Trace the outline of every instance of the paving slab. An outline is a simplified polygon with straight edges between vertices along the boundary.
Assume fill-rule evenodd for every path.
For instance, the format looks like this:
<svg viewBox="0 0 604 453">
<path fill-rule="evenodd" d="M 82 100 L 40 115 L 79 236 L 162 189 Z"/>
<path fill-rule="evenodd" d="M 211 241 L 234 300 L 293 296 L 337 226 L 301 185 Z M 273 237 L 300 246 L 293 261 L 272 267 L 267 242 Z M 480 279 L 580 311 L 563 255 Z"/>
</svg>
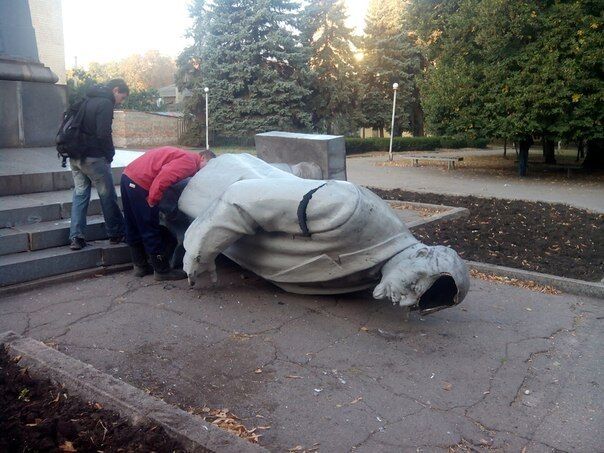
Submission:
<svg viewBox="0 0 604 453">
<path fill-rule="evenodd" d="M 369 293 L 318 297 L 288 294 L 224 259 L 218 261 L 218 284 L 201 283 L 192 289 L 184 282 L 155 282 L 150 276 L 141 279 L 122 273 L 59 284 L 3 298 L 0 302 L 0 331 L 11 330 L 43 341 L 72 356 L 183 409 L 230 408 L 248 427 L 267 426 L 260 444 L 273 451 L 317 446 L 321 451 L 443 451 L 465 443 L 477 450 L 498 449 L 502 451 L 602 451 L 604 418 L 601 371 L 604 306 L 601 300 L 564 294 L 550 295 L 474 278 L 467 299 L 459 306 L 422 318 L 413 312 L 407 321 L 403 311 L 387 303 L 374 301 Z"/>
</svg>

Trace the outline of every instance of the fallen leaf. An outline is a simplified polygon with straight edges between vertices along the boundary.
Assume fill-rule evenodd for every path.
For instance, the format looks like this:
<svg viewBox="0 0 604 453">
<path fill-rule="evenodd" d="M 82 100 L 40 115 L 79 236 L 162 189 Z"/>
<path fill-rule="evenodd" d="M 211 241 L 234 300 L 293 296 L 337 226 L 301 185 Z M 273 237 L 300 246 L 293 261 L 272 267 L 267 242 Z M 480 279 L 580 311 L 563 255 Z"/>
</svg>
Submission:
<svg viewBox="0 0 604 453">
<path fill-rule="evenodd" d="M 295 379 L 303 379 L 303 377 L 295 375 L 287 375 L 286 378 Z"/>
<path fill-rule="evenodd" d="M 359 396 L 348 404 L 352 405 L 357 403 L 363 399 L 362 396 Z"/>
<path fill-rule="evenodd" d="M 368 332 L 366 331 L 370 330 L 365 326 L 364 326 L 359 329 L 362 331 Z"/>
<path fill-rule="evenodd" d="M 101 410 L 102 409 L 102 405 L 101 404 L 97 402 L 98 403 L 94 403 L 93 407 L 98 410 Z"/>
<path fill-rule="evenodd" d="M 255 370 L 254 373 L 259 374 L 263 372 L 261 368 L 259 368 Z"/>
<path fill-rule="evenodd" d="M 448 391 L 450 391 L 452 388 L 452 384 L 445 381 L 444 381 L 442 385 L 443 390 Z"/>
<path fill-rule="evenodd" d="M 77 450 L 73 447 L 73 443 L 69 441 L 65 441 L 64 443 L 59 446 L 59 450 L 63 452 L 76 452 Z"/>
</svg>

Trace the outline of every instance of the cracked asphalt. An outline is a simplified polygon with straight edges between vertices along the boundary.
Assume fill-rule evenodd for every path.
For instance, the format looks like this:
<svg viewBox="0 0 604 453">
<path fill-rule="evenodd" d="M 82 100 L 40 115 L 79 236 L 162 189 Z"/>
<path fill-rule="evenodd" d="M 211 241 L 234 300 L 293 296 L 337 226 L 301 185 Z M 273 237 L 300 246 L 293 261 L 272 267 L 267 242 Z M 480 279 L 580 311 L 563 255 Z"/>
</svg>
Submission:
<svg viewBox="0 0 604 453">
<path fill-rule="evenodd" d="M 160 283 L 148 277 L 139 280 L 126 272 L 51 286 L 4 298 L 0 302 L 0 331 L 12 330 L 37 339 L 182 408 L 229 408 L 249 428 L 264 426 L 261 444 L 274 452 L 299 447 L 327 452 L 450 451 L 589 452 L 604 451 L 602 381 L 604 304 L 599 300 L 567 295 L 549 295 L 474 278 L 469 296 L 460 306 L 423 318 L 412 312 L 408 320 L 400 309 L 372 300 L 369 292 L 337 297 L 300 296 L 286 293 L 224 259 L 219 261 L 217 286 L 206 283 L 190 289 L 186 282 Z"/>
</svg>

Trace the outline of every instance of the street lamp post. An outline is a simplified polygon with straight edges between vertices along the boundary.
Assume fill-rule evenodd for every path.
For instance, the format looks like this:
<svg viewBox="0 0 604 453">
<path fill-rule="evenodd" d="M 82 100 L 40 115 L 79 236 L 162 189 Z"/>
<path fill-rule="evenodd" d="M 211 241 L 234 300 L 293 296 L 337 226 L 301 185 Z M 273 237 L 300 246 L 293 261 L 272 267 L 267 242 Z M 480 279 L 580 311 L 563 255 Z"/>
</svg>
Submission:
<svg viewBox="0 0 604 453">
<path fill-rule="evenodd" d="M 393 161 L 392 147 L 393 143 L 394 129 L 395 110 L 396 104 L 396 100 L 398 85 L 399 87 L 398 83 L 394 83 L 393 86 L 394 93 L 393 100 L 392 118 L 391 123 L 390 136 L 389 157 L 389 161 Z"/>
<path fill-rule="evenodd" d="M 209 125 L 208 101 L 208 96 L 209 88 L 205 86 L 204 90 L 205 94 L 205 102 L 206 124 L 205 122 L 206 130 L 206 150 L 209 150 L 209 133 L 208 129 Z"/>
</svg>

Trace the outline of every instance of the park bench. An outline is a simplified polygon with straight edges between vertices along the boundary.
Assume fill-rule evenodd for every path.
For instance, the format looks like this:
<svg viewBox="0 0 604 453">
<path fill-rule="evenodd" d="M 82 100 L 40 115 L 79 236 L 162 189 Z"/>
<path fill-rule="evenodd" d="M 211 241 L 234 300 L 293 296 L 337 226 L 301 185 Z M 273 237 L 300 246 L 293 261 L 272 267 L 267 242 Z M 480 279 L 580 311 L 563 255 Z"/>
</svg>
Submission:
<svg viewBox="0 0 604 453">
<path fill-rule="evenodd" d="M 446 162 L 448 170 L 455 169 L 455 162 L 463 161 L 463 157 L 454 157 L 432 156 L 415 156 L 412 155 L 408 156 L 400 156 L 399 159 L 413 160 L 413 166 L 415 167 L 419 166 L 419 160 L 427 160 L 441 162 Z"/>
</svg>

